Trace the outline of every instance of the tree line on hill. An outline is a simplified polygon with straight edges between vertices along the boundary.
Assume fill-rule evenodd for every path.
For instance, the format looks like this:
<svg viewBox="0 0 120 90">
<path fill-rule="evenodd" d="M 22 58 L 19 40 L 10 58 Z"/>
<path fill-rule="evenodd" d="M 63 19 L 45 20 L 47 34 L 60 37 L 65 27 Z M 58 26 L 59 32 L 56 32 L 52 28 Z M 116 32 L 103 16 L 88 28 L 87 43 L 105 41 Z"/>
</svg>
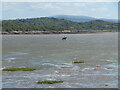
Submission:
<svg viewBox="0 0 120 90">
<path fill-rule="evenodd" d="M 118 30 L 118 23 L 107 22 L 102 20 L 97 20 L 86 22 L 74 22 L 69 20 L 61 19 L 46 17 L 41 17 L 43 18 L 39 18 L 23 19 L 7 20 L 3 20 L 1 25 L 0 26 L 2 26 L 2 32 L 8 32 L 6 33 L 16 32 L 14 31 L 18 32 L 22 32 L 22 33 L 34 31 L 38 32 L 42 31 L 40 32 L 52 32 L 56 31 L 54 32 L 66 31 L 70 31 L 75 32 L 73 31 L 81 32 L 86 30 L 87 31 L 92 31 L 90 30 L 94 31 L 98 30 L 99 31 L 105 31 L 103 30 L 110 31 L 114 31 Z"/>
</svg>

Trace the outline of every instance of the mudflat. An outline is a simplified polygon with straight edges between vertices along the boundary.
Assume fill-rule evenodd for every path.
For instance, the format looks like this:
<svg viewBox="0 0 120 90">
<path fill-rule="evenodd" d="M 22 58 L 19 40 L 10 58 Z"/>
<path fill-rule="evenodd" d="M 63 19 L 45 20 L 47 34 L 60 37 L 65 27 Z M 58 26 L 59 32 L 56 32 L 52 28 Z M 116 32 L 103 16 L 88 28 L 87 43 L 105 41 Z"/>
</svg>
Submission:
<svg viewBox="0 0 120 90">
<path fill-rule="evenodd" d="M 31 71 L 3 71 L 3 88 L 117 88 L 118 86 L 118 33 L 96 33 L 92 34 L 60 34 L 38 35 L 4 35 L 2 36 L 3 40 L 3 60 L 2 58 L 3 67 L 1 68 L 34 68 L 37 70 Z M 63 81 L 63 83 L 47 84 L 37 84 L 36 82 L 40 80 L 41 81 L 48 80 Z M 85 62 L 83 63 L 73 63 L 73 61 L 81 61 L 81 60 Z M 63 39 L 61 38 L 65 36 L 68 38 L 66 40 L 62 40 Z"/>
</svg>

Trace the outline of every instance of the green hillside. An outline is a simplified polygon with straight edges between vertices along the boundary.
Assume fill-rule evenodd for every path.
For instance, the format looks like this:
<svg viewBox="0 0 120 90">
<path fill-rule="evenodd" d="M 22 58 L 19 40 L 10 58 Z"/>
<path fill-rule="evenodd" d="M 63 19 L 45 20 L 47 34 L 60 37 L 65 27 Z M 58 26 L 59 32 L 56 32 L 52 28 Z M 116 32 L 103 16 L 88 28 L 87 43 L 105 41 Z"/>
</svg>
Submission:
<svg viewBox="0 0 120 90">
<path fill-rule="evenodd" d="M 91 21 L 87 22 L 84 22 L 80 23 L 67 20 L 63 19 L 51 18 L 45 17 L 41 17 L 43 18 L 38 18 L 26 19 L 22 19 L 10 20 L 6 20 L 2 21 L 2 28 L 3 32 L 21 31 L 23 32 L 30 31 L 59 31 L 70 30 L 74 31 L 75 30 L 79 31 L 88 30 L 88 31 L 91 30 L 110 30 L 112 31 L 117 30 L 117 23 L 108 22 L 100 20 Z"/>
</svg>

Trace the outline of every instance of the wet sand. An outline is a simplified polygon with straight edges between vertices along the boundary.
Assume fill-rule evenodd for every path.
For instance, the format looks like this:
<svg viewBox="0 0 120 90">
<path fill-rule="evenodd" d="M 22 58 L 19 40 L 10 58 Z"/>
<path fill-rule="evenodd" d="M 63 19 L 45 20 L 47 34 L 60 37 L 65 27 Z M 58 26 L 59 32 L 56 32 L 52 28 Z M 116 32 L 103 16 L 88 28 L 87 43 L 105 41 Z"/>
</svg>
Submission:
<svg viewBox="0 0 120 90">
<path fill-rule="evenodd" d="M 118 46 L 118 38 L 117 33 L 99 33 L 97 34 L 87 34 L 57 35 L 7 35 L 3 35 L 3 68 L 18 67 L 26 67 L 35 68 L 38 70 L 32 71 L 17 71 L 13 72 L 9 71 L 3 71 L 2 75 L 3 75 L 2 79 L 3 81 L 2 82 L 3 88 L 118 88 L 118 52 L 117 54 Z M 35 83 L 39 80 L 60 80 L 64 81 L 63 83 L 51 84 L 37 84 Z M 75 60 L 84 60 L 85 62 L 86 63 L 75 64 L 71 62 Z M 60 39 L 64 36 L 67 36 L 68 38 L 66 41 Z"/>
<path fill-rule="evenodd" d="M 93 67 L 91 67 L 84 63 L 84 65 L 87 67 L 83 68 L 82 69 L 79 65 L 81 64 L 73 64 L 72 66 L 70 65 L 65 65 L 65 64 L 51 70 L 52 69 L 45 70 L 27 71 L 26 72 L 22 71 L 17 71 L 13 72 L 9 71 L 3 71 L 3 86 L 6 88 L 10 88 L 8 87 L 15 88 L 49 88 L 117 88 L 118 81 L 117 72 L 117 65 L 112 63 L 104 66 L 97 65 Z M 60 80 L 64 81 L 63 83 L 53 84 L 37 84 L 35 83 L 39 80 Z M 111 66 L 112 64 L 112 68 Z"/>
</svg>

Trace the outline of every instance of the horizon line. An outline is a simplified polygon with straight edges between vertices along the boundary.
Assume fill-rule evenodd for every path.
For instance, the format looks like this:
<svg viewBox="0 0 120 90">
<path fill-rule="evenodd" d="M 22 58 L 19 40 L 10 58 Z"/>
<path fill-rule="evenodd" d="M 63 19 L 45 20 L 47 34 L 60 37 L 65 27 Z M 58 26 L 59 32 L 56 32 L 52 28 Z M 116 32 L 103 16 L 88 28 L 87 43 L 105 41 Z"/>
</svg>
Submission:
<svg viewBox="0 0 120 90">
<path fill-rule="evenodd" d="M 89 17 L 97 19 L 109 19 L 118 20 L 120 18 L 110 18 L 98 17 L 91 16 L 83 15 L 54 15 L 50 16 L 44 16 L 32 17 L 22 17 L 14 18 L 2 19 L 1 17 L 1 20 L 10 20 L 23 19 L 31 19 L 36 18 L 47 17 L 60 16 L 74 16 L 78 17 L 82 16 Z"/>
</svg>

